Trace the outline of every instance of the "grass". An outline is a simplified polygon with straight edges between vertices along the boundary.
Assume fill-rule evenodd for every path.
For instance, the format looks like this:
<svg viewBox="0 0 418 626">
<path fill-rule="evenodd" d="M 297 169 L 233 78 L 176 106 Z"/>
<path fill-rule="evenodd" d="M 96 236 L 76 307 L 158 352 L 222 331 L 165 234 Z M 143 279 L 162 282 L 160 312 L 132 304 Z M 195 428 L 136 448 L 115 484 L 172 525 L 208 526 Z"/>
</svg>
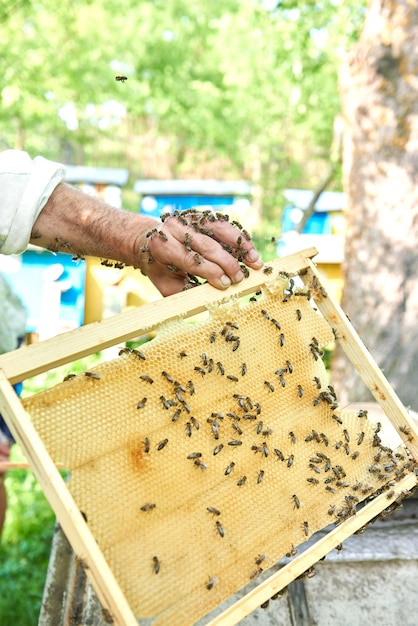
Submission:
<svg viewBox="0 0 418 626">
<path fill-rule="evenodd" d="M 32 472 L 24 469 L 10 471 L 6 477 L 6 485 L 8 496 L 8 507 L 4 529 L 0 544 L 0 626 L 37 626 L 55 522 L 55 516 Z M 101 361 L 101 355 L 97 354 L 82 359 L 69 366 L 64 366 L 25 381 L 22 396 L 28 396 L 61 382 L 64 376 L 70 372 L 77 373 L 87 370 Z M 17 444 L 12 447 L 11 460 L 18 462 L 26 460 Z"/>
</svg>

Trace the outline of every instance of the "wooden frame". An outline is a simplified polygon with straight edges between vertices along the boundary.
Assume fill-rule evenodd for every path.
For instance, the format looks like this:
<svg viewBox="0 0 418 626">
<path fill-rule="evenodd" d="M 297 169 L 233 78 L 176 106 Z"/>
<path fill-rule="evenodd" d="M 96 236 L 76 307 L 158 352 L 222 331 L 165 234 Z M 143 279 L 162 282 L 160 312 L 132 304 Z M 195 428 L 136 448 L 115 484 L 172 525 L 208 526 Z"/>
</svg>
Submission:
<svg viewBox="0 0 418 626">
<path fill-rule="evenodd" d="M 11 430 L 27 457 L 28 461 L 79 560 L 84 564 L 86 571 L 105 610 L 109 612 L 115 623 L 124 626 L 137 626 L 137 621 L 103 555 L 40 438 L 23 408 L 11 385 L 27 378 L 111 346 L 119 344 L 154 329 L 162 322 L 181 316 L 188 317 L 206 310 L 209 304 L 223 302 L 233 295 L 239 297 L 253 292 L 269 279 L 263 272 L 250 271 L 250 277 L 238 285 L 231 286 L 226 293 L 206 285 L 142 306 L 101 322 L 94 323 L 34 345 L 0 356 L 0 411 L 6 418 Z M 418 433 L 414 423 L 339 306 L 324 291 L 326 287 L 312 260 L 317 252 L 315 248 L 310 248 L 271 263 L 274 269 L 290 273 L 301 272 L 302 279 L 308 286 L 315 282 L 321 287 L 320 296 L 312 294 L 319 310 L 335 331 L 343 348 L 367 386 L 399 433 L 413 457 L 418 458 Z M 224 612 L 210 621 L 209 626 L 235 624 L 304 572 L 327 553 L 389 506 L 403 492 L 411 490 L 418 482 L 416 474 L 409 474 L 400 480 L 389 494 L 383 493 L 368 504 L 355 516 L 350 518 L 266 580 Z M 408 434 L 401 432 L 399 427 L 406 427 Z"/>
</svg>

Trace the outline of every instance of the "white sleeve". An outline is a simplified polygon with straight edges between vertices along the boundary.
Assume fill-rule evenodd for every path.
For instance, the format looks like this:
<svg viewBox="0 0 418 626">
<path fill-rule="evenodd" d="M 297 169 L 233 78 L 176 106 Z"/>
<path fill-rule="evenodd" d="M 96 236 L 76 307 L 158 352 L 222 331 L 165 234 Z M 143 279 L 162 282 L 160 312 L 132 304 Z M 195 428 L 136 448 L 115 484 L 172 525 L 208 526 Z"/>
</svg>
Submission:
<svg viewBox="0 0 418 626">
<path fill-rule="evenodd" d="M 39 156 L 32 160 L 26 152 L 13 150 L 6 150 L 0 154 L 0 254 L 9 254 L 20 253 L 27 247 L 33 226 L 39 214 L 47 202 L 54 189 L 64 178 L 65 169 L 63 165 L 45 159 Z"/>
</svg>

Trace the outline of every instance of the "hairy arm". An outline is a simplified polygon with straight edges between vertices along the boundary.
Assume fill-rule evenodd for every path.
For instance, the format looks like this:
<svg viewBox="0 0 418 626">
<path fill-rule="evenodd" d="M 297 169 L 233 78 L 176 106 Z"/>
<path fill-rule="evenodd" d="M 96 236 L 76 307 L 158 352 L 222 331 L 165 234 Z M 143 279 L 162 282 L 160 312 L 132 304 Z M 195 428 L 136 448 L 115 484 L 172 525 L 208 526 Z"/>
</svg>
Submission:
<svg viewBox="0 0 418 626">
<path fill-rule="evenodd" d="M 87 255 L 111 259 L 140 269 L 155 285 L 164 296 L 180 291 L 187 282 L 187 274 L 199 275 L 217 288 L 225 289 L 232 283 L 241 281 L 244 276 L 237 259 L 227 250 L 238 247 L 243 261 L 254 269 L 260 269 L 263 264 L 251 241 L 241 236 L 239 231 L 230 223 L 220 220 L 207 222 L 209 237 L 205 232 L 206 222 L 201 222 L 198 230 L 192 227 L 191 220 L 180 220 L 172 216 L 163 223 L 152 218 L 115 208 L 64 183 L 60 183 L 55 189 L 33 225 L 30 243 L 55 251 L 60 251 L 83 257 Z"/>
</svg>

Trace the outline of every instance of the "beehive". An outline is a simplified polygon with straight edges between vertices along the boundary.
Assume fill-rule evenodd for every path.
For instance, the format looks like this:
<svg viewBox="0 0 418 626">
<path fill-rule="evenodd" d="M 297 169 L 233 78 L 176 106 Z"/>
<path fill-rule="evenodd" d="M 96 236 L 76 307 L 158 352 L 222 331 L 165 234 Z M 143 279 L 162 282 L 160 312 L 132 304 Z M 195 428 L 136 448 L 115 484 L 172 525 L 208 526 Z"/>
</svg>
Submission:
<svg viewBox="0 0 418 626">
<path fill-rule="evenodd" d="M 71 470 L 70 490 L 138 619 L 152 618 L 154 624 L 191 624 L 269 568 L 320 529 L 355 514 L 357 504 L 409 473 L 413 465 L 404 449 L 393 451 L 381 443 L 379 434 L 364 413 L 341 412 L 322 360 L 323 348 L 335 338 L 329 325 L 317 311 L 307 288 L 294 276 L 275 272 L 267 279 L 263 288 L 246 303 L 232 298 L 219 306 L 210 307 L 207 319 L 191 324 L 181 318 L 161 325 L 155 338 L 138 351 L 122 350 L 119 357 L 27 400 L 24 404 L 52 458 L 63 461 Z"/>
</svg>

